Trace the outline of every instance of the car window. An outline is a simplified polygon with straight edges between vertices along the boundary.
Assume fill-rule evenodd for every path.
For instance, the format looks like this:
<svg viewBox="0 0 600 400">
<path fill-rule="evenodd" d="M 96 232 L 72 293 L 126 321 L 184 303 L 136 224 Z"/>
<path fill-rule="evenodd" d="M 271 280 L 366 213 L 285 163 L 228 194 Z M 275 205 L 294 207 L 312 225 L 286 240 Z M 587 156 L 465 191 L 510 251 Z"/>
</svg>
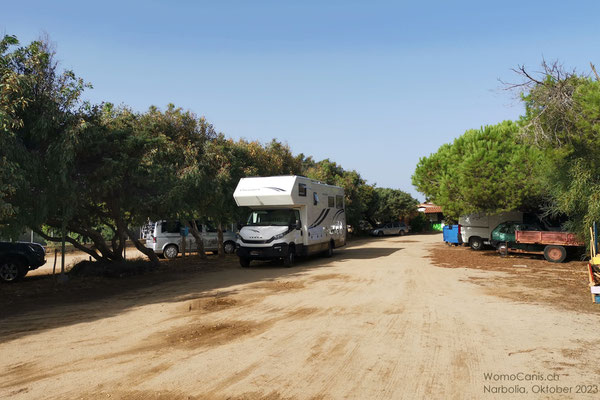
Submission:
<svg viewBox="0 0 600 400">
<path fill-rule="evenodd" d="M 210 233 L 217 232 L 216 226 L 215 228 L 211 223 L 205 223 L 204 225 L 205 231 Z"/>
<path fill-rule="evenodd" d="M 164 233 L 180 233 L 181 227 L 181 225 L 179 221 L 163 221 L 161 225 L 161 232 Z"/>
<path fill-rule="evenodd" d="M 504 224 L 500 229 L 500 232 L 503 233 L 512 233 L 513 229 L 513 224 L 506 223 L 508 224 Z"/>
<path fill-rule="evenodd" d="M 297 223 L 301 222 L 300 216 L 300 212 L 298 210 L 294 210 L 295 223 L 297 224 Z"/>
</svg>

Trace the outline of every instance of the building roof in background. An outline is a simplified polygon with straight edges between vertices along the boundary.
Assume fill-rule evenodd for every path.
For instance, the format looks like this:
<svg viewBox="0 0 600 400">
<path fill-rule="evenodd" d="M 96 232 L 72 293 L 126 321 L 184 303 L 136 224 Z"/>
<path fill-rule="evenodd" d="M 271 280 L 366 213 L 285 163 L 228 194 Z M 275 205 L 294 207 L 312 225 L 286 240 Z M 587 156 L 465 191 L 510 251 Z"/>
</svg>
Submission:
<svg viewBox="0 0 600 400">
<path fill-rule="evenodd" d="M 442 213 L 443 211 L 441 206 L 438 206 L 432 203 L 423 203 L 418 205 L 418 211 L 423 212 L 426 214 L 438 213 Z"/>
</svg>

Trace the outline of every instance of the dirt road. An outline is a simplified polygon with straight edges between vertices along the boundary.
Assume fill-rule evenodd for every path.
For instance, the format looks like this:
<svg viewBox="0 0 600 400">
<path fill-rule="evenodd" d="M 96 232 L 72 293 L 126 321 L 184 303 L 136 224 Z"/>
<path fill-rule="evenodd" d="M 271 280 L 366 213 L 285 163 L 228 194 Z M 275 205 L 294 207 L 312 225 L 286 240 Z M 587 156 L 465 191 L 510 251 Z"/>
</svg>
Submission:
<svg viewBox="0 0 600 400">
<path fill-rule="evenodd" d="M 496 296 L 473 282 L 471 278 L 502 279 L 502 273 L 479 270 L 435 267 L 427 257 L 431 245 L 440 241 L 439 235 L 388 238 L 358 242 L 347 248 L 338 250 L 332 259 L 312 258 L 290 269 L 269 265 L 258 265 L 246 270 L 234 267 L 207 273 L 191 273 L 188 277 L 106 298 L 11 316 L 0 321 L 0 398 L 31 399 L 93 399 L 100 398 L 123 399 L 493 399 L 598 398 L 598 394 L 576 392 L 597 390 L 600 375 L 599 314 L 561 310 L 548 304 L 530 304 Z"/>
</svg>

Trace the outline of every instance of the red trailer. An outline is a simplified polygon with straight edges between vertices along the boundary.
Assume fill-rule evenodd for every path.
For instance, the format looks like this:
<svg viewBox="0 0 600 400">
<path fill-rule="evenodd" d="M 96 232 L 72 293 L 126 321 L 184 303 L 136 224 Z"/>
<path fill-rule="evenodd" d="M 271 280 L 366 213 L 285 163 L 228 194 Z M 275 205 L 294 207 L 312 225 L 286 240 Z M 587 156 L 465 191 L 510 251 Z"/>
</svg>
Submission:
<svg viewBox="0 0 600 400">
<path fill-rule="evenodd" d="M 567 247 L 579 247 L 585 245 L 578 240 L 575 234 L 570 232 L 544 231 L 517 231 L 515 233 L 516 248 L 509 250 L 513 251 L 525 253 L 543 254 L 546 260 L 551 262 L 558 263 L 563 262 L 567 255 Z"/>
</svg>

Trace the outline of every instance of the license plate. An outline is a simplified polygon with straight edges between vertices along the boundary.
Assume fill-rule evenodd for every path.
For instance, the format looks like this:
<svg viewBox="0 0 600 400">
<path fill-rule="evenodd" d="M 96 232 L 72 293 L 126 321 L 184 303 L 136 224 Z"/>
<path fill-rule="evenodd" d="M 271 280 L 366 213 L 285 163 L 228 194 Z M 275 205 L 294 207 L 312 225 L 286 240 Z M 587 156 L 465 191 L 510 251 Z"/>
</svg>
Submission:
<svg viewBox="0 0 600 400">
<path fill-rule="evenodd" d="M 252 251 L 251 250 L 250 255 L 259 255 L 259 251 Z"/>
</svg>

